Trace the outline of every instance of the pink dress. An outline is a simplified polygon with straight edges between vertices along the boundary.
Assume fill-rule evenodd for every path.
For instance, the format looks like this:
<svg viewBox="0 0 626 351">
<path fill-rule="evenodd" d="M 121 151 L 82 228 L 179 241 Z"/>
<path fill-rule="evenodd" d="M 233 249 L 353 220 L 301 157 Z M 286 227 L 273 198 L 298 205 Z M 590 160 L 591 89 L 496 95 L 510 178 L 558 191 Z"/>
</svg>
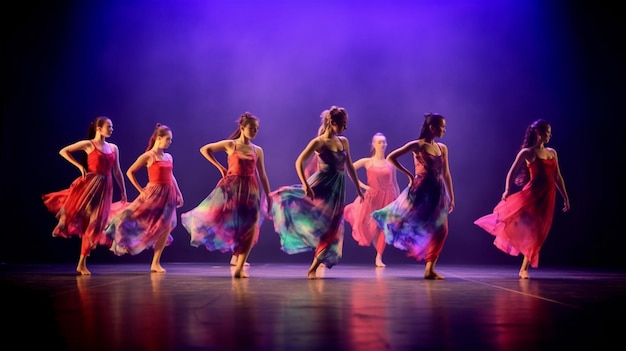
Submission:
<svg viewBox="0 0 626 351">
<path fill-rule="evenodd" d="M 366 166 L 366 172 L 367 184 L 370 188 L 365 192 L 363 202 L 358 197 L 351 203 L 345 206 L 344 211 L 344 218 L 352 226 L 352 236 L 357 243 L 361 246 L 370 246 L 377 234 L 385 235 L 371 216 L 374 211 L 384 207 L 396 199 L 399 193 L 395 185 L 394 171 L 396 171 L 394 166 L 387 162 L 383 165 L 375 165 L 373 161 L 369 161 Z"/>
<path fill-rule="evenodd" d="M 165 154 L 165 160 L 154 160 L 148 168 L 148 183 L 145 189 L 146 197 L 140 195 L 131 203 L 124 206 L 117 202 L 113 206 L 112 214 L 117 212 L 111 219 L 104 232 L 113 242 L 111 249 L 117 256 L 129 253 L 134 256 L 148 248 L 153 248 L 156 241 L 165 235 L 169 236 L 165 245 L 170 245 L 173 241 L 171 233 L 177 225 L 176 207 L 177 203 L 177 190 L 173 180 L 173 162 L 170 154 Z"/>
<path fill-rule="evenodd" d="M 502 200 L 497 204 L 492 213 L 479 218 L 474 223 L 489 233 L 495 236 L 494 245 L 501 250 L 509 255 L 516 256 L 520 253 L 527 257 L 532 268 L 538 267 L 540 250 L 550 230 L 553 218 L 556 199 L 556 187 L 555 183 L 557 166 L 556 158 L 544 159 L 536 158 L 534 162 L 528 164 L 530 175 L 530 180 L 520 191 L 509 196 L 506 200 Z"/>
<path fill-rule="evenodd" d="M 88 256 L 91 250 L 98 244 L 108 246 L 110 243 L 103 231 L 107 224 L 111 207 L 113 190 L 112 183 L 112 170 L 116 162 L 116 153 L 104 153 L 96 148 L 94 143 L 94 150 L 88 154 L 87 163 L 87 174 L 76 179 L 72 182 L 69 188 L 59 191 L 46 194 L 41 197 L 48 210 L 56 215 L 58 223 L 51 234 L 56 237 L 68 238 L 72 236 L 82 237 L 81 255 Z"/>
</svg>

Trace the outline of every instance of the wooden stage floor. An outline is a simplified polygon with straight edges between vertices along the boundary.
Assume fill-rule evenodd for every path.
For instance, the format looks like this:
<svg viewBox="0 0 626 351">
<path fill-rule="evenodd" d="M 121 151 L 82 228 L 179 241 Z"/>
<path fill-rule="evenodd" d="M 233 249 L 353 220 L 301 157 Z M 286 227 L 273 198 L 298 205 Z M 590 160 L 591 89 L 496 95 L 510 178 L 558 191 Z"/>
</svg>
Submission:
<svg viewBox="0 0 626 351">
<path fill-rule="evenodd" d="M 164 274 L 149 273 L 147 264 L 90 264 L 91 276 L 75 275 L 73 264 L 27 265 L 0 265 L 0 287 L 3 293 L 3 316 L 2 339 L 9 349 L 42 348 L 60 350 L 360 350 L 553 350 L 571 347 L 599 350 L 626 349 L 626 272 L 599 270 L 541 268 L 531 270 L 531 280 L 518 280 L 516 267 L 470 266 L 438 266 L 438 272 L 447 278 L 442 281 L 422 280 L 423 264 L 389 265 L 385 268 L 376 268 L 372 265 L 341 265 L 320 270 L 321 279 L 310 280 L 305 277 L 308 265 L 254 263 L 247 270 L 251 277 L 247 279 L 233 279 L 228 263 L 162 263 L 168 272 Z"/>
</svg>

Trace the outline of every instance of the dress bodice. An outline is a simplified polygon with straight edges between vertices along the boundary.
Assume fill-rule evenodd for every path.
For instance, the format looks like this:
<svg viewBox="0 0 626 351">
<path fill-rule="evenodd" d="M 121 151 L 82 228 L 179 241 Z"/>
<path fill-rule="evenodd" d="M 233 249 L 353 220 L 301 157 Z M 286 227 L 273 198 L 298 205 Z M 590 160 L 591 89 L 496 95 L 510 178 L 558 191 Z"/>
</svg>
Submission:
<svg viewBox="0 0 626 351">
<path fill-rule="evenodd" d="M 539 182 L 544 183 L 548 183 L 552 184 L 555 180 L 556 176 L 556 169 L 557 165 L 556 158 L 546 159 L 536 158 L 535 160 L 527 165 L 530 173 L 530 178 L 531 182 L 535 183 Z"/>
<path fill-rule="evenodd" d="M 443 155 L 433 155 L 428 153 L 424 151 L 414 152 L 415 175 L 425 176 L 427 175 L 434 178 L 439 178 L 441 177 L 443 161 Z"/>
<path fill-rule="evenodd" d="M 236 149 L 228 156 L 228 168 L 227 175 L 250 176 L 254 176 L 256 167 L 256 154 L 254 151 L 250 154 L 246 154 Z"/>
<path fill-rule="evenodd" d="M 155 160 L 148 168 L 148 178 L 150 183 L 157 184 L 166 184 L 172 182 L 173 164 L 170 160 L 161 160 L 157 161 Z"/>
<path fill-rule="evenodd" d="M 116 156 L 115 152 L 108 153 L 104 153 L 94 146 L 94 150 L 88 154 L 87 158 L 88 168 L 88 172 L 94 172 L 103 175 L 110 175 L 111 171 L 116 160 Z"/>
<path fill-rule="evenodd" d="M 394 182 L 393 177 L 394 167 L 388 162 L 382 165 L 376 165 L 372 160 L 371 163 L 366 169 L 367 183 L 371 188 L 380 189 L 394 188 Z"/>
<path fill-rule="evenodd" d="M 337 151 L 332 151 L 324 147 L 317 155 L 318 167 L 318 171 L 323 172 L 344 172 L 345 168 L 345 161 L 347 156 L 345 150 Z"/>
</svg>

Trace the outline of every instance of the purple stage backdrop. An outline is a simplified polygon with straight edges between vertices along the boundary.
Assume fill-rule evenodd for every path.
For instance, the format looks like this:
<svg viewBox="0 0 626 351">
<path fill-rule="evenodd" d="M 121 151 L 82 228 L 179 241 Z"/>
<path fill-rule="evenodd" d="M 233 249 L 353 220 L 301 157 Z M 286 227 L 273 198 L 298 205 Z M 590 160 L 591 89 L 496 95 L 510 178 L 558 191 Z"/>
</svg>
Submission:
<svg viewBox="0 0 626 351">
<path fill-rule="evenodd" d="M 4 203 L 0 262 L 76 262 L 80 241 L 52 238 L 55 216 L 47 212 L 40 199 L 41 194 L 66 188 L 79 172 L 57 154 L 60 148 L 85 137 L 88 123 L 99 114 L 109 116 L 115 124 L 111 141 L 119 145 L 123 172 L 144 151 L 156 122 L 170 125 L 175 139 L 169 150 L 175 161 L 174 171 L 186 201 L 179 214 L 196 206 L 213 189 L 221 174 L 197 151 L 203 144 L 228 137 L 235 130 L 237 117 L 248 110 L 260 118 L 260 132 L 255 142 L 264 148 L 271 187 L 299 183 L 293 163 L 310 138 L 316 136 L 320 112 L 334 104 L 347 108 L 349 121 L 345 135 L 350 139 L 353 160 L 369 155 L 372 134 L 380 131 L 388 137 L 388 152 L 417 137 L 425 112 L 438 112 L 447 117 L 447 134 L 441 139 L 450 149 L 450 163 L 456 196 L 456 209 L 450 216 L 450 233 L 439 262 L 459 264 L 519 264 L 522 257 L 509 257 L 492 246 L 492 237 L 473 224 L 474 219 L 490 212 L 503 191 L 505 176 L 521 144 L 526 125 L 541 117 L 552 123 L 553 138 L 549 145 L 557 149 L 573 209 L 561 214 L 562 200 L 559 195 L 552 230 L 543 249 L 540 265 L 626 267 L 621 250 L 625 243 L 618 214 L 624 188 L 616 169 L 622 158 L 624 76 L 622 43 L 615 41 L 622 26 L 616 10 L 584 7 L 558 1 L 269 1 L 111 0 L 107 1 L 71 1 L 6 9 L 3 52 L 5 70 L 2 125 L 2 199 Z M 227 262 L 230 256 L 189 246 L 189 236 L 180 223 L 173 233 L 174 243 L 164 251 L 163 262 Z M 282 252 L 270 221 L 264 223 L 258 245 L 251 251 L 250 262 L 310 262 L 312 254 L 290 256 Z M 375 252 L 372 247 L 359 247 L 346 229 L 343 263 L 373 263 Z M 90 262 L 150 262 L 151 253 L 119 258 L 101 247 L 93 253 Z M 385 253 L 386 264 L 414 262 L 389 245 Z M 130 182 L 126 181 L 130 200 L 138 194 Z M 356 196 L 349 182 L 347 202 Z M 401 189 L 408 181 L 399 173 Z M 412 168 L 411 158 L 401 160 Z"/>
</svg>

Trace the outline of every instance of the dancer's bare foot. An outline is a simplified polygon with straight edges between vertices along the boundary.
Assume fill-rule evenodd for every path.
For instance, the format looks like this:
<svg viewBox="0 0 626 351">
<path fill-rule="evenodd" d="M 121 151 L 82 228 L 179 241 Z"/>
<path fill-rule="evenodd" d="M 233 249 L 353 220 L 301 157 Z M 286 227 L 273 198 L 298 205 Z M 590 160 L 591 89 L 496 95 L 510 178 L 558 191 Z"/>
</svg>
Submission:
<svg viewBox="0 0 626 351">
<path fill-rule="evenodd" d="M 528 270 L 520 270 L 519 273 L 519 278 L 522 279 L 530 279 L 529 275 Z"/>
<path fill-rule="evenodd" d="M 437 273 L 433 271 L 432 272 L 426 273 L 425 272 L 424 279 L 431 280 L 444 280 L 445 278 Z"/>
<path fill-rule="evenodd" d="M 82 275 L 91 275 L 91 273 L 86 267 L 82 266 L 83 267 L 79 266 L 76 269 L 76 271 Z"/>
<path fill-rule="evenodd" d="M 166 270 L 159 264 L 155 265 L 152 265 L 151 268 L 151 272 L 154 273 L 166 273 Z"/>
<path fill-rule="evenodd" d="M 235 273 L 233 275 L 234 278 L 249 278 L 249 275 L 245 272 L 242 270 L 240 271 L 235 271 Z"/>
<path fill-rule="evenodd" d="M 319 264 L 313 264 L 309 269 L 307 273 L 307 278 L 310 279 L 318 279 L 317 272 L 318 269 L 325 267 L 326 266 L 321 263 Z"/>
<path fill-rule="evenodd" d="M 237 262 L 237 256 L 232 255 L 234 256 L 231 257 L 230 264 L 232 266 L 236 266 Z M 246 261 L 244 264 L 244 266 L 250 266 L 250 263 Z"/>
<path fill-rule="evenodd" d="M 387 266 L 383 263 L 382 258 L 382 254 L 378 253 L 377 252 L 375 259 L 375 263 L 376 267 L 384 267 Z"/>
</svg>

